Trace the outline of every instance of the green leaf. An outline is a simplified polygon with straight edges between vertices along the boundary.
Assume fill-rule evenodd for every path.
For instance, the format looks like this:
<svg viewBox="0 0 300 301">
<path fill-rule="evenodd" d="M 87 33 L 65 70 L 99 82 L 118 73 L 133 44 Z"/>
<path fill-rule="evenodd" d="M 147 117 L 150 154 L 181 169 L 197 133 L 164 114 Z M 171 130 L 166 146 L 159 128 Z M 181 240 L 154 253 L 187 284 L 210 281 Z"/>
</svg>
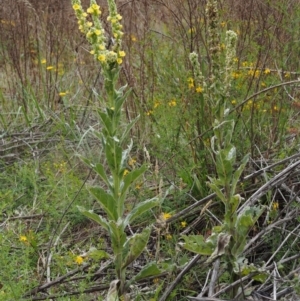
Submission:
<svg viewBox="0 0 300 301">
<path fill-rule="evenodd" d="M 134 276 L 130 282 L 131 283 L 150 277 L 158 275 L 162 273 L 162 271 L 160 270 L 155 262 L 151 262 L 142 268 L 142 270 L 135 276 Z"/>
<path fill-rule="evenodd" d="M 124 131 L 120 140 L 120 144 L 121 142 L 122 144 L 128 135 L 130 131 L 134 125 L 138 120 L 140 117 L 140 115 L 139 115 L 134 119 L 127 125 L 125 130 Z"/>
<path fill-rule="evenodd" d="M 94 221 L 100 225 L 105 229 L 108 231 L 109 231 L 109 225 L 106 219 L 99 215 L 95 213 L 91 210 L 87 210 L 84 208 L 80 206 L 77 206 L 78 210 L 84 215 L 90 219 Z"/>
<path fill-rule="evenodd" d="M 106 130 L 107 134 L 105 135 L 106 137 L 108 133 L 109 136 L 114 136 L 115 134 L 115 129 L 113 129 L 113 125 L 111 120 L 107 113 L 99 110 L 98 113 L 101 119 L 102 123 L 104 126 Z"/>
<path fill-rule="evenodd" d="M 214 191 L 219 199 L 225 204 L 227 203 L 227 200 L 225 196 L 222 191 L 215 182 L 217 181 L 216 179 L 212 178 L 209 177 L 210 182 L 207 183 L 210 188 Z"/>
<path fill-rule="evenodd" d="M 232 248 L 231 250 L 232 254 L 236 257 L 243 253 L 246 242 L 247 237 L 250 230 L 254 225 L 263 212 L 264 212 L 265 208 L 264 206 L 261 207 L 255 206 L 251 207 L 246 207 L 244 211 L 240 213 L 240 214 L 236 222 L 235 229 L 236 229 L 234 237 L 234 241 L 235 243 Z"/>
<path fill-rule="evenodd" d="M 249 159 L 249 154 L 247 154 L 242 160 L 242 161 L 239 167 L 234 173 L 232 178 L 231 187 L 231 195 L 234 195 L 236 192 L 236 186 L 246 165 Z"/>
<path fill-rule="evenodd" d="M 148 242 L 151 230 L 150 228 L 145 228 L 141 233 L 137 233 L 130 237 L 126 242 L 123 248 L 124 255 L 124 262 L 122 266 L 122 269 L 126 268 L 126 267 L 136 259 L 138 258 L 145 248 Z"/>
<path fill-rule="evenodd" d="M 93 169 L 101 178 L 109 187 L 110 185 L 110 183 L 105 171 L 104 167 L 101 163 L 97 163 L 93 166 L 92 167 Z"/>
<path fill-rule="evenodd" d="M 103 250 L 99 250 L 95 249 L 96 250 L 93 250 L 89 252 L 88 253 L 88 257 L 91 258 L 96 261 L 100 261 L 101 259 L 105 259 L 110 258 L 109 254 Z"/>
<path fill-rule="evenodd" d="M 123 247 L 126 241 L 126 235 L 124 231 L 124 226 L 123 224 L 119 224 L 114 221 L 110 220 L 108 224 L 109 224 L 109 232 L 112 244 L 113 251 L 116 257 L 115 260 L 116 270 L 121 269 L 121 268 L 123 264 L 121 255 L 123 250 Z"/>
<path fill-rule="evenodd" d="M 183 246 L 185 249 L 198 254 L 210 256 L 213 252 L 215 248 L 214 244 L 211 242 L 206 242 L 203 236 L 201 235 L 188 235 L 190 236 L 183 235 L 182 238 L 183 238 L 185 242 L 184 242 Z"/>
<path fill-rule="evenodd" d="M 125 195 L 128 189 L 134 181 L 136 181 L 141 175 L 145 173 L 145 171 L 149 168 L 145 165 L 144 165 L 139 168 L 137 168 L 133 170 L 126 175 L 123 180 L 124 182 L 124 184 L 121 191 L 121 195 Z"/>
<path fill-rule="evenodd" d="M 154 207 L 159 205 L 160 203 L 160 201 L 158 197 L 156 197 L 151 199 L 150 199 L 137 204 L 130 212 L 126 217 L 124 221 L 124 225 L 126 226 L 132 222 L 138 217 L 139 217 L 146 212 Z"/>
<path fill-rule="evenodd" d="M 230 145 L 225 149 L 220 150 L 218 154 L 216 156 L 216 166 L 218 177 L 226 183 L 231 179 L 234 165 L 236 157 L 236 148 L 232 145 Z"/>
<path fill-rule="evenodd" d="M 132 138 L 130 142 L 130 143 L 127 148 L 127 149 L 122 151 L 122 153 L 121 164 L 120 164 L 122 168 L 126 166 L 127 164 L 128 159 L 130 151 L 131 151 L 133 144 Z M 122 174 L 119 176 L 123 176 L 123 172 Z"/>
<path fill-rule="evenodd" d="M 117 204 L 113 196 L 100 187 L 90 187 L 89 190 L 99 203 L 110 219 L 117 221 L 118 220 L 117 205 Z"/>
<path fill-rule="evenodd" d="M 122 149 L 117 138 L 118 137 L 107 137 L 107 139 L 105 145 L 105 153 L 107 162 L 111 171 L 115 173 L 119 173 L 121 167 L 122 153 Z"/>
</svg>

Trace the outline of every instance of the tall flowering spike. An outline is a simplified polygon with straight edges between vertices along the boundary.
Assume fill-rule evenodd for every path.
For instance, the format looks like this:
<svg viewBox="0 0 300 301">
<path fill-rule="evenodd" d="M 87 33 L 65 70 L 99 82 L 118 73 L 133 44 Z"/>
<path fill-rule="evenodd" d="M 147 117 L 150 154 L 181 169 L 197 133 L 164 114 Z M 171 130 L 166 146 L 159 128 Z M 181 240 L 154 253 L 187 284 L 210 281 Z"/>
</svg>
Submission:
<svg viewBox="0 0 300 301">
<path fill-rule="evenodd" d="M 206 86 L 206 84 L 204 80 L 204 77 L 201 71 L 200 64 L 198 60 L 198 55 L 196 52 L 192 52 L 191 54 L 190 52 L 189 58 L 193 67 L 194 71 L 194 74 L 196 82 L 196 86 L 200 86 L 203 88 L 207 87 Z"/>
<path fill-rule="evenodd" d="M 109 13 L 108 20 L 111 24 L 113 37 L 115 41 L 115 43 L 112 49 L 118 53 L 121 49 L 122 38 L 124 33 L 123 33 L 122 29 L 123 27 L 121 23 L 120 22 L 122 18 L 123 17 L 119 14 L 118 14 L 116 5 L 114 1 L 115 0 L 107 0 L 109 9 Z M 118 58 L 123 58 L 119 56 L 118 56 Z"/>
<path fill-rule="evenodd" d="M 125 52 L 121 50 L 121 45 L 123 33 L 121 30 L 123 28 L 119 21 L 123 18 L 117 13 L 116 3 L 112 0 L 108 0 L 109 10 L 109 15 L 108 20 L 110 21 L 112 28 L 112 32 L 115 40 L 115 44 L 112 49 L 107 49 L 106 44 L 106 38 L 104 29 L 100 20 L 101 11 L 100 7 L 95 0 L 90 0 L 90 5 L 86 12 L 83 9 L 80 0 L 71 0 L 77 18 L 80 31 L 85 35 L 92 48 L 90 52 L 100 63 L 103 68 L 113 68 L 117 65 L 121 64 L 125 55 Z M 91 23 L 87 18 L 90 14 L 92 21 Z"/>
<path fill-rule="evenodd" d="M 220 79 L 220 43 L 219 30 L 219 17 L 217 5 L 217 1 L 215 0 L 208 0 L 206 8 L 206 14 L 208 21 L 208 33 L 209 41 L 208 39 L 209 46 L 209 50 L 211 54 L 211 64 L 212 62 L 210 73 L 210 83 L 212 84 L 217 82 L 215 81 Z"/>
<path fill-rule="evenodd" d="M 224 88 L 225 96 L 230 96 L 228 95 L 232 80 L 232 72 L 234 68 L 234 59 L 236 56 L 236 51 L 237 35 L 233 30 L 232 32 L 231 30 L 226 32 L 226 41 L 225 39 L 226 47 L 226 54 L 225 67 Z"/>
</svg>

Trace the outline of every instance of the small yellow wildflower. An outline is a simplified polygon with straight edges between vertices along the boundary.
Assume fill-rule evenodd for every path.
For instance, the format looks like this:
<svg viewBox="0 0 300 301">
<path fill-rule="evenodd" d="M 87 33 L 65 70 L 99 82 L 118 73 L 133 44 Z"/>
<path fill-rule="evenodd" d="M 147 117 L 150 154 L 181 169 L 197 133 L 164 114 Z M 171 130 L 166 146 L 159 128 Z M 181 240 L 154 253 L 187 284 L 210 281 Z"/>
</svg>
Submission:
<svg viewBox="0 0 300 301">
<path fill-rule="evenodd" d="M 273 210 L 278 210 L 279 206 L 279 203 L 277 202 L 275 202 L 272 204 Z"/>
<path fill-rule="evenodd" d="M 20 241 L 23 242 L 27 242 L 28 240 L 26 236 L 25 235 L 21 235 L 19 238 Z"/>
<path fill-rule="evenodd" d="M 266 75 L 271 73 L 271 70 L 268 68 L 267 67 L 264 71 L 264 75 L 265 73 Z"/>
<path fill-rule="evenodd" d="M 99 50 L 105 50 L 105 46 L 106 45 L 103 44 L 99 45 Z"/>
<path fill-rule="evenodd" d="M 129 167 L 130 166 L 134 166 L 134 165 L 136 162 L 136 160 L 132 158 L 130 158 L 128 162 Z"/>
<path fill-rule="evenodd" d="M 290 72 L 286 72 L 284 76 L 286 78 L 290 78 L 291 74 Z"/>
<path fill-rule="evenodd" d="M 126 168 L 123 173 L 123 176 L 126 176 L 129 172 Z"/>
<path fill-rule="evenodd" d="M 41 64 L 46 64 L 46 59 L 42 59 L 41 62 Z"/>
<path fill-rule="evenodd" d="M 236 63 L 238 63 L 239 59 L 236 57 L 232 60 Z"/>
<path fill-rule="evenodd" d="M 75 264 L 76 263 L 79 265 L 81 265 L 83 262 L 84 261 L 82 257 L 80 256 L 76 256 L 75 260 Z"/>
<path fill-rule="evenodd" d="M 146 115 L 149 116 L 153 114 L 153 112 L 154 111 L 150 110 L 146 112 Z"/>
<path fill-rule="evenodd" d="M 172 239 L 172 235 L 171 234 L 167 234 L 166 237 L 167 240 L 171 240 Z"/>
<path fill-rule="evenodd" d="M 104 54 L 100 54 L 98 57 L 98 60 L 101 62 L 105 62 L 106 60 L 106 56 Z"/>
<path fill-rule="evenodd" d="M 98 29 L 97 28 L 94 32 L 97 36 L 101 35 L 102 31 Z"/>
<path fill-rule="evenodd" d="M 59 96 L 63 97 L 61 96 L 64 96 L 68 94 L 67 90 L 66 92 L 61 92 L 60 91 Z"/>
<path fill-rule="evenodd" d="M 236 103 L 236 100 L 232 100 L 231 103 L 232 105 L 236 105 L 237 101 Z"/>
<path fill-rule="evenodd" d="M 240 75 L 238 72 L 232 72 L 232 78 L 237 79 L 241 76 Z"/>
<path fill-rule="evenodd" d="M 118 55 L 120 56 L 118 57 L 125 57 L 126 54 L 125 51 L 119 51 Z"/>
<path fill-rule="evenodd" d="M 117 14 L 116 17 L 119 22 L 122 18 L 123 17 L 119 14 Z"/>
<path fill-rule="evenodd" d="M 117 60 L 116 60 L 119 65 L 122 64 L 123 61 L 122 58 L 117 58 Z"/>
<path fill-rule="evenodd" d="M 169 217 L 170 219 L 172 215 L 169 213 L 162 213 L 162 218 L 165 220 L 169 219 Z"/>
<path fill-rule="evenodd" d="M 75 11 L 77 10 L 81 10 L 79 9 L 81 8 L 79 4 L 75 4 L 74 3 L 73 8 Z"/>
<path fill-rule="evenodd" d="M 161 103 L 158 101 L 155 102 L 153 108 L 154 106 L 154 109 L 158 107 Z"/>
<path fill-rule="evenodd" d="M 54 68 L 54 66 L 48 66 L 47 65 L 46 70 L 50 71 L 48 70 L 53 70 Z"/>
<path fill-rule="evenodd" d="M 181 223 L 181 227 L 185 228 L 187 226 L 187 222 L 186 221 L 182 221 Z"/>
<path fill-rule="evenodd" d="M 224 27 L 226 26 L 226 22 L 222 22 L 220 23 L 221 27 L 225 28 Z"/>
<path fill-rule="evenodd" d="M 196 31 L 197 30 L 193 27 L 188 29 L 188 33 L 195 33 Z"/>
<path fill-rule="evenodd" d="M 198 93 L 202 93 L 203 92 L 203 88 L 199 86 L 196 88 L 196 92 Z"/>
<path fill-rule="evenodd" d="M 131 40 L 132 42 L 136 42 L 137 40 L 137 38 L 133 35 L 131 35 Z"/>
<path fill-rule="evenodd" d="M 175 106 L 176 106 L 176 101 L 175 100 L 171 100 L 168 104 L 170 107 Z"/>
<path fill-rule="evenodd" d="M 262 82 L 261 85 L 261 87 L 266 87 L 267 86 L 265 82 Z"/>
<path fill-rule="evenodd" d="M 136 183 L 135 188 L 136 190 L 140 190 L 142 186 L 142 183 Z"/>
<path fill-rule="evenodd" d="M 154 278 L 153 281 L 154 284 L 157 284 L 159 282 L 159 278 Z"/>
<path fill-rule="evenodd" d="M 90 53 L 90 54 L 94 55 L 95 54 L 95 50 L 91 50 Z"/>
</svg>

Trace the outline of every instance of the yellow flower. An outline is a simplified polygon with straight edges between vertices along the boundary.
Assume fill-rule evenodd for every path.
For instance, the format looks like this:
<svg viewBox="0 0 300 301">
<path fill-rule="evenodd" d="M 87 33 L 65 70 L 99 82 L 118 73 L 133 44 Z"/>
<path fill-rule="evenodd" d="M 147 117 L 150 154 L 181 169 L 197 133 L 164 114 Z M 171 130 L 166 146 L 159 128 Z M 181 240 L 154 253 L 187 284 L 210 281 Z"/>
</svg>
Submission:
<svg viewBox="0 0 300 301">
<path fill-rule="evenodd" d="M 119 22 L 122 18 L 123 17 L 119 14 L 116 15 L 117 20 L 119 20 Z"/>
<path fill-rule="evenodd" d="M 181 223 L 181 227 L 185 228 L 187 226 L 187 222 L 186 221 L 182 221 Z"/>
<path fill-rule="evenodd" d="M 136 42 L 137 40 L 137 38 L 133 35 L 131 35 L 131 41 Z"/>
<path fill-rule="evenodd" d="M 159 278 L 154 278 L 153 281 L 154 284 L 157 284 L 159 282 Z"/>
<path fill-rule="evenodd" d="M 117 60 L 116 60 L 119 65 L 122 64 L 123 60 L 121 58 L 117 58 Z"/>
<path fill-rule="evenodd" d="M 134 165 L 136 162 L 136 160 L 132 158 L 130 160 L 129 158 L 128 165 L 130 166 L 134 166 Z"/>
<path fill-rule="evenodd" d="M 106 60 L 106 56 L 104 54 L 100 54 L 98 57 L 98 60 L 101 62 L 105 62 Z"/>
<path fill-rule="evenodd" d="M 119 51 L 118 55 L 120 56 L 118 57 L 125 57 L 126 54 L 125 51 Z"/>
<path fill-rule="evenodd" d="M 266 87 L 267 86 L 265 82 L 262 82 L 261 85 L 261 87 Z"/>
<path fill-rule="evenodd" d="M 136 190 L 140 190 L 142 186 L 142 183 L 136 183 L 135 188 Z"/>
<path fill-rule="evenodd" d="M 171 240 L 172 239 L 172 235 L 171 234 L 167 234 L 166 237 L 167 240 Z"/>
<path fill-rule="evenodd" d="M 202 93 L 203 92 L 203 88 L 199 86 L 196 88 L 196 92 L 198 93 Z"/>
<path fill-rule="evenodd" d="M 42 59 L 41 62 L 41 64 L 46 64 L 46 59 Z"/>
<path fill-rule="evenodd" d="M 154 111 L 150 110 L 146 112 L 146 115 L 149 116 L 153 114 L 153 112 Z"/>
<path fill-rule="evenodd" d="M 81 8 L 79 4 L 75 4 L 74 3 L 73 8 L 75 11 L 80 10 L 80 8 Z"/>
<path fill-rule="evenodd" d="M 233 105 L 237 104 L 236 103 L 236 100 L 232 100 L 231 103 Z"/>
<path fill-rule="evenodd" d="M 95 50 L 91 50 L 90 53 L 90 54 L 94 55 L 95 54 Z"/>
<path fill-rule="evenodd" d="M 102 31 L 101 33 L 101 30 L 97 29 L 93 32 L 98 36 L 101 35 Z"/>
<path fill-rule="evenodd" d="M 105 50 L 105 46 L 106 45 L 103 44 L 99 45 L 99 50 Z"/>
<path fill-rule="evenodd" d="M 60 91 L 59 96 L 64 96 L 68 94 L 68 92 L 61 92 Z"/>
<path fill-rule="evenodd" d="M 162 218 L 165 220 L 169 219 L 169 217 L 170 219 L 172 215 L 169 213 L 162 213 Z"/>
<path fill-rule="evenodd" d="M 271 70 L 268 68 L 267 67 L 264 71 L 264 75 L 265 73 L 266 75 L 271 73 Z"/>
<path fill-rule="evenodd" d="M 239 60 L 236 56 L 233 60 L 236 64 Z"/>
<path fill-rule="evenodd" d="M 129 172 L 126 168 L 123 173 L 123 176 L 126 176 Z"/>
<path fill-rule="evenodd" d="M 20 241 L 23 242 L 27 242 L 27 237 L 25 235 L 21 235 L 19 238 Z"/>
<path fill-rule="evenodd" d="M 279 206 L 279 203 L 277 202 L 275 202 L 272 204 L 273 210 L 278 210 Z"/>
<path fill-rule="evenodd" d="M 291 74 L 290 72 L 286 72 L 284 76 L 286 78 L 290 78 Z"/>
<path fill-rule="evenodd" d="M 170 107 L 175 106 L 176 106 L 176 101 L 175 100 L 171 100 L 168 104 Z"/>
<path fill-rule="evenodd" d="M 226 26 L 226 22 L 222 22 L 220 23 L 221 27 L 225 28 L 224 27 Z"/>
<path fill-rule="evenodd" d="M 154 106 L 154 109 L 158 107 L 160 104 L 160 103 L 161 102 L 157 101 L 155 102 L 153 108 Z"/>
<path fill-rule="evenodd" d="M 75 264 L 76 263 L 79 265 L 81 265 L 83 262 L 84 261 L 82 257 L 80 256 L 76 256 L 75 260 Z"/>
<path fill-rule="evenodd" d="M 54 66 L 48 66 L 47 65 L 46 70 L 53 70 L 54 68 Z"/>
</svg>

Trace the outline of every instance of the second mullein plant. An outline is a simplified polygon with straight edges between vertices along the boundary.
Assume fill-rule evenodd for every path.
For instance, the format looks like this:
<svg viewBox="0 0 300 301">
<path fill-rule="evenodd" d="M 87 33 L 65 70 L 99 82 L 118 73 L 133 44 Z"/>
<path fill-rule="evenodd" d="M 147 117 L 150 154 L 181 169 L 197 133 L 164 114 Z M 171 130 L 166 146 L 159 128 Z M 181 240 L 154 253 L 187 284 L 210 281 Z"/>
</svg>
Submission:
<svg viewBox="0 0 300 301">
<path fill-rule="evenodd" d="M 133 143 L 128 138 L 128 134 L 138 118 L 129 123 L 125 126 L 121 126 L 123 114 L 122 109 L 129 92 L 125 92 L 126 86 L 116 89 L 119 73 L 125 54 L 122 48 L 122 40 L 123 34 L 121 22 L 122 16 L 118 14 L 116 5 L 113 0 L 108 0 L 109 15 L 107 19 L 111 26 L 114 44 L 111 48 L 106 47 L 107 38 L 100 19 L 101 11 L 96 1 L 91 0 L 89 8 L 84 12 L 80 0 L 71 0 L 78 21 L 79 29 L 85 36 L 91 47 L 91 53 L 101 66 L 104 83 L 104 90 L 99 97 L 102 108 L 98 108 L 99 119 L 102 126 L 101 132 L 94 132 L 101 142 L 105 159 L 103 163 L 95 163 L 83 157 L 86 164 L 96 172 L 102 181 L 102 186 L 95 186 L 88 188 L 103 210 L 106 215 L 99 215 L 90 210 L 80 208 L 81 212 L 86 216 L 101 225 L 108 232 L 113 252 L 113 259 L 116 279 L 111 282 L 111 288 L 108 292 L 106 299 L 108 301 L 127 300 L 128 296 L 129 285 L 141 279 L 159 274 L 161 272 L 155 262 L 150 262 L 128 281 L 126 280 L 127 268 L 134 260 L 138 258 L 146 247 L 152 227 L 146 227 L 140 232 L 129 236 L 125 230 L 134 220 L 154 207 L 159 205 L 161 201 L 159 196 L 136 204 L 131 210 L 125 210 L 125 204 L 129 190 L 134 184 L 147 170 L 147 166 L 143 165 L 130 171 L 127 168 Z"/>
<path fill-rule="evenodd" d="M 214 163 L 217 175 L 216 177 L 209 177 L 208 185 L 222 203 L 224 208 L 224 217 L 221 225 L 213 227 L 211 236 L 206 239 L 201 235 L 195 235 L 183 236 L 184 241 L 183 246 L 188 250 L 200 254 L 209 256 L 205 264 L 211 264 L 218 261 L 222 258 L 230 277 L 232 284 L 239 277 L 252 273 L 256 280 L 263 280 L 266 275 L 262 268 L 253 266 L 248 264 L 247 260 L 243 255 L 249 232 L 265 209 L 263 206 L 249 206 L 239 210 L 242 199 L 240 195 L 236 192 L 238 183 L 248 161 L 248 155 L 243 157 L 238 167 L 236 167 L 237 163 L 236 146 L 232 143 L 233 139 L 235 124 L 234 118 L 230 115 L 230 91 L 234 60 L 236 53 L 236 45 L 237 37 L 236 33 L 230 30 L 226 32 L 225 48 L 226 47 L 225 61 L 223 64 L 220 53 L 220 44 L 219 31 L 221 31 L 218 16 L 217 1 L 213 0 L 208 0 L 206 9 L 206 13 L 208 22 L 208 33 L 211 62 L 209 73 L 206 78 L 202 75 L 197 53 L 190 53 L 190 60 L 194 70 L 195 82 L 203 87 L 203 92 L 200 96 L 200 101 L 208 103 L 210 110 L 209 115 L 214 117 L 212 126 L 213 130 L 210 149 Z M 238 287 L 234 287 L 232 291 L 233 298 L 238 291 Z"/>
</svg>

